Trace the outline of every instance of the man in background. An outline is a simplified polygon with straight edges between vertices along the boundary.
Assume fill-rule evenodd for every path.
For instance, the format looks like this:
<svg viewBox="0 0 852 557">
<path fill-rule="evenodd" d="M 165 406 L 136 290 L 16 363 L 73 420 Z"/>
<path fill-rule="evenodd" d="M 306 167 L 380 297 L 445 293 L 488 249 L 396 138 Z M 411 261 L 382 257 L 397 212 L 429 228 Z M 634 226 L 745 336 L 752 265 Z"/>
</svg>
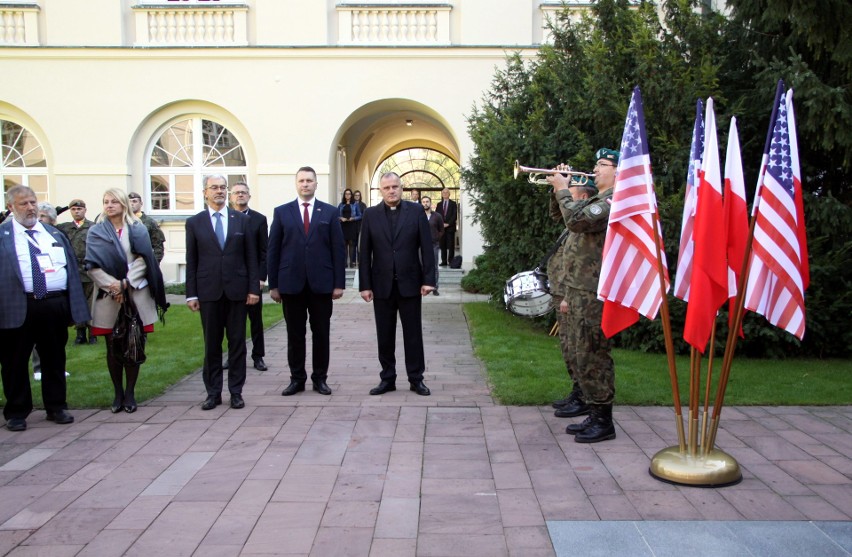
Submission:
<svg viewBox="0 0 852 557">
<path fill-rule="evenodd" d="M 252 343 L 251 357 L 253 362 L 254 368 L 260 371 L 267 371 L 268 368 L 263 359 L 265 355 L 264 330 L 262 315 L 262 289 L 267 277 L 267 266 L 268 222 L 266 216 L 248 207 L 251 196 L 249 186 L 244 182 L 237 182 L 232 186 L 230 196 L 231 206 L 236 210 L 245 214 L 249 217 L 249 234 L 254 237 L 255 250 L 261 294 L 261 298 L 258 303 L 247 307 L 247 313 L 250 324 L 250 331 Z"/>
<path fill-rule="evenodd" d="M 73 199 L 68 205 L 73 221 L 61 223 L 57 226 L 69 239 L 76 257 L 76 266 L 86 300 L 91 301 L 94 288 L 91 279 L 86 271 L 84 261 L 86 250 L 86 241 L 89 230 L 94 223 L 86 218 L 87 209 L 85 202 L 81 199 Z M 94 344 L 98 341 L 96 337 L 90 335 L 87 342 L 88 325 L 85 321 L 81 323 L 75 323 L 76 332 L 75 345 L 88 344 Z"/>
<path fill-rule="evenodd" d="M 440 243 L 441 261 L 440 266 L 446 266 L 455 258 L 455 243 L 456 225 L 458 214 L 458 207 L 455 201 L 450 199 L 450 192 L 448 188 L 444 188 L 441 193 L 442 199 L 436 210 L 442 217 L 444 222 L 444 232 Z"/>
<path fill-rule="evenodd" d="M 154 256 L 159 265 L 164 256 L 164 249 L 165 237 L 160 227 L 156 221 L 142 211 L 143 202 L 139 193 L 135 192 L 130 192 L 128 196 L 130 203 L 130 208 L 134 214 L 146 227 L 150 238 Z"/>
<path fill-rule="evenodd" d="M 430 196 L 423 196 L 421 202 L 428 220 L 432 239 L 432 245 L 435 262 L 438 261 L 440 246 L 440 242 L 445 230 L 442 216 L 432 211 Z M 439 272 L 436 265 L 435 272 L 435 288 L 432 292 L 432 296 L 439 296 L 438 286 L 439 280 Z"/>
</svg>

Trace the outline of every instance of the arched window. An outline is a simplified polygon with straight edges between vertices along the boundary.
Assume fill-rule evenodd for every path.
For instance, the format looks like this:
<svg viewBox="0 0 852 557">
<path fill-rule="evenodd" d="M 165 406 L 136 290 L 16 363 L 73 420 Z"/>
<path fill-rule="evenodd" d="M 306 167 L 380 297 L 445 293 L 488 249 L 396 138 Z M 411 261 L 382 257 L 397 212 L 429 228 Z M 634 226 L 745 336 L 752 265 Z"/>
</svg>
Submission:
<svg viewBox="0 0 852 557">
<path fill-rule="evenodd" d="M 247 168 L 244 152 L 239 142 L 233 133 L 217 122 L 196 117 L 186 119 L 170 124 L 161 132 L 149 148 L 148 163 L 146 167 L 146 182 L 149 187 L 147 204 L 152 214 L 190 214 L 203 209 L 202 179 L 206 174 L 221 174 L 227 178 L 229 185 L 246 180 Z"/>
<path fill-rule="evenodd" d="M 48 201 L 48 174 L 44 151 L 38 139 L 26 129 L 16 123 L 5 120 L 0 120 L 0 176 L 2 180 L 4 193 L 13 185 L 20 184 L 28 186 L 34 190 L 39 201 Z"/>
<path fill-rule="evenodd" d="M 373 177 L 371 191 L 371 205 L 381 201 L 381 196 L 378 190 L 381 175 L 387 172 L 394 172 L 400 175 L 403 189 L 403 199 L 409 199 L 411 189 L 418 189 L 422 195 L 428 195 L 434 202 L 441 199 L 440 191 L 446 188 L 450 190 L 450 198 L 457 201 L 459 196 L 460 174 L 460 168 L 457 162 L 444 153 L 432 149 L 422 148 L 412 148 L 403 150 L 393 154 L 382 162 Z"/>
</svg>

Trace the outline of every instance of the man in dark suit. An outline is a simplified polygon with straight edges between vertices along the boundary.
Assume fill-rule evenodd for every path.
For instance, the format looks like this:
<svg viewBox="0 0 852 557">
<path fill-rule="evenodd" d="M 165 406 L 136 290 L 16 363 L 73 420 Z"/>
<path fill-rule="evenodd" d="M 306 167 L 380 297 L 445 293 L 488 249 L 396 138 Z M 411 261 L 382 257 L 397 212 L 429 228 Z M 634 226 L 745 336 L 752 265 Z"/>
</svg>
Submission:
<svg viewBox="0 0 852 557">
<path fill-rule="evenodd" d="M 366 210 L 362 219 L 359 277 L 362 298 L 368 302 L 373 301 L 377 335 L 379 360 L 382 368 L 379 385 L 370 391 L 370 395 L 378 395 L 395 390 L 396 370 L 395 346 L 397 314 L 402 324 L 406 369 L 411 391 L 424 396 L 429 395 L 430 391 L 423 381 L 425 362 L 422 334 L 421 310 L 422 298 L 435 289 L 435 263 L 428 221 L 420 203 L 402 202 L 400 176 L 390 171 L 381 177 L 380 190 L 383 202 Z"/>
<path fill-rule="evenodd" d="M 435 207 L 435 211 L 441 215 L 444 222 L 444 233 L 440 241 L 441 261 L 440 266 L 445 266 L 455 258 L 455 246 L 456 226 L 458 214 L 458 207 L 455 201 L 449 199 L 450 193 L 449 189 L 445 188 L 441 191 L 442 201 Z"/>
<path fill-rule="evenodd" d="M 64 234 L 52 226 L 39 222 L 36 194 L 28 187 L 15 185 L 6 192 L 5 202 L 13 217 L 0 224 L 0 295 L 0 363 L 5 399 L 4 415 L 7 429 L 21 432 L 27 428 L 26 419 L 33 407 L 29 377 L 28 362 L 34 346 L 41 357 L 42 395 L 48 420 L 61 424 L 71 423 L 75 419 L 67 412 L 65 372 L 66 356 L 65 349 L 70 323 L 86 323 L 91 318 L 77 270 L 76 257 L 70 242 Z"/>
<path fill-rule="evenodd" d="M 302 167 L 296 172 L 297 199 L 275 208 L 269 238 L 268 261 L 270 296 L 275 302 L 282 303 L 288 336 L 288 360 L 291 376 L 290 384 L 282 392 L 282 396 L 290 396 L 304 390 L 307 377 L 305 365 L 306 353 L 306 323 L 309 315 L 312 335 L 312 389 L 323 395 L 331 395 L 331 390 L 327 384 L 329 360 L 330 321 L 333 309 L 333 300 L 341 298 L 345 285 L 346 252 L 338 209 L 315 198 L 317 183 L 315 171 L 309 167 Z"/>
<path fill-rule="evenodd" d="M 223 338 L 227 333 L 229 366 L 228 381 L 231 408 L 244 408 L 242 389 L 246 378 L 245 339 L 246 307 L 258 303 L 260 296 L 259 279 L 254 239 L 250 233 L 249 217 L 226 206 L 227 194 L 227 180 L 222 175 L 204 177 L 204 193 L 207 209 L 186 220 L 186 287 L 187 305 L 193 311 L 200 311 L 205 347 L 203 377 L 208 399 L 201 405 L 202 410 L 210 410 L 222 403 L 223 374 L 221 352 Z"/>
<path fill-rule="evenodd" d="M 236 182 L 231 188 L 231 204 L 234 209 L 243 213 L 249 217 L 249 234 L 254 238 L 257 264 L 261 291 L 267 278 L 267 263 L 268 225 L 266 216 L 248 207 L 251 196 L 248 185 L 243 182 Z M 251 356 L 255 369 L 266 372 L 268 368 L 263 359 L 265 355 L 264 330 L 262 315 L 262 291 L 261 299 L 258 303 L 247 307 L 247 313 L 250 324 L 250 331 L 252 343 Z"/>
</svg>

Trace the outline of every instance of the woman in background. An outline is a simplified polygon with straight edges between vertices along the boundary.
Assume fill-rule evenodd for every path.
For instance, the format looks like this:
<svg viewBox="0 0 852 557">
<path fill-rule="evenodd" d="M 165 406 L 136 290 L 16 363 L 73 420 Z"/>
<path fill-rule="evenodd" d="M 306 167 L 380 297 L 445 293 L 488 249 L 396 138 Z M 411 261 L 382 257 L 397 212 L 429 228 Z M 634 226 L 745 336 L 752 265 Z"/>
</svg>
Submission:
<svg viewBox="0 0 852 557">
<path fill-rule="evenodd" d="M 92 302 L 92 335 L 106 337 L 106 361 L 116 394 L 110 410 L 115 414 L 123 409 L 127 413 L 136 412 L 135 388 L 138 378 L 140 365 L 125 362 L 122 353 L 113 338 L 113 328 L 126 294 L 130 296 L 136 307 L 146 334 L 153 331 L 153 325 L 159 314 L 161 319 L 167 308 L 162 276 L 153 253 L 147 228 L 132 213 L 126 191 L 112 187 L 103 195 L 103 212 L 88 233 L 85 260 L 87 269 L 96 289 Z"/>
<path fill-rule="evenodd" d="M 348 188 L 344 190 L 342 201 L 338 207 L 342 229 L 347 251 L 347 257 L 350 267 L 355 267 L 357 258 L 357 249 L 358 229 L 362 216 L 362 212 L 360 206 L 354 199 L 352 190 Z"/>
</svg>

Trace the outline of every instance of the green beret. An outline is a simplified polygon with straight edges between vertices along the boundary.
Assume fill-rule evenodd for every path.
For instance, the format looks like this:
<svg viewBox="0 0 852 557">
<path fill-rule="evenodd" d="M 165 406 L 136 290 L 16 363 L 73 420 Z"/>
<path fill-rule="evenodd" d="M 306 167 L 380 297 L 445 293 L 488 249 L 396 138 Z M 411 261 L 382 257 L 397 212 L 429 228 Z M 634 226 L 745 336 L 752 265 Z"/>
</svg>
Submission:
<svg viewBox="0 0 852 557">
<path fill-rule="evenodd" d="M 617 164 L 619 160 L 620 156 L 620 152 L 618 151 L 606 148 L 601 148 L 596 152 L 595 156 L 595 160 L 599 160 L 604 159 L 613 162 Z"/>
</svg>

